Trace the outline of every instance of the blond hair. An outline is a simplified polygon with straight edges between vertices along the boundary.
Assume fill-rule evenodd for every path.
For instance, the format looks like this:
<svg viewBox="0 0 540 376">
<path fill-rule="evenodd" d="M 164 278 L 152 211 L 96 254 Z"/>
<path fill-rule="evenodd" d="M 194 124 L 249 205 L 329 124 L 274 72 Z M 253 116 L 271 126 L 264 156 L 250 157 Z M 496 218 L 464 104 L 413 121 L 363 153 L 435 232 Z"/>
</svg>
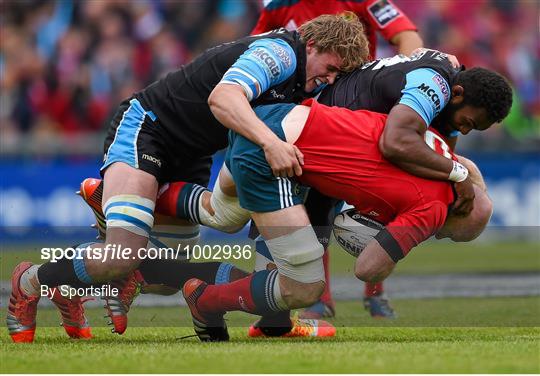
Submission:
<svg viewBox="0 0 540 376">
<path fill-rule="evenodd" d="M 301 25 L 298 29 L 303 42 L 313 41 L 316 49 L 322 53 L 328 52 L 337 54 L 342 60 L 342 65 L 340 69 L 345 72 L 350 71 L 366 62 L 369 55 L 369 43 L 365 34 L 363 25 L 355 14 L 351 12 L 346 12 L 339 15 L 321 15 Z"/>
</svg>

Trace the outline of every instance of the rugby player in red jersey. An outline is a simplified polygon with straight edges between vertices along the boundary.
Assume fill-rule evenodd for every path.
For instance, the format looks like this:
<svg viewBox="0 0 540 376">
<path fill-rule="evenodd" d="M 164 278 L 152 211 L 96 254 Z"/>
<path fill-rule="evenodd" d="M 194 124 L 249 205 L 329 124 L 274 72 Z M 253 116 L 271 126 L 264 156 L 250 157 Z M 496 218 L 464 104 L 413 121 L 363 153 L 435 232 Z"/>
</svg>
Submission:
<svg viewBox="0 0 540 376">
<path fill-rule="evenodd" d="M 456 200 L 451 182 L 423 179 L 406 173 L 386 160 L 379 149 L 379 142 L 385 126 L 387 115 L 366 111 L 352 111 L 344 108 L 328 107 L 308 99 L 301 105 L 286 104 L 262 106 L 255 109 L 259 118 L 283 140 L 294 144 L 305 154 L 304 173 L 297 181 L 273 176 L 260 147 L 241 136 L 231 132 L 225 165 L 220 174 L 221 189 L 228 195 L 238 194 L 240 204 L 244 210 L 250 212 L 264 239 L 276 269 L 258 271 L 249 276 L 233 282 L 219 285 L 209 285 L 198 279 L 189 280 L 184 286 L 183 293 L 190 308 L 196 333 L 202 341 L 222 340 L 226 329 L 223 318 L 224 312 L 238 310 L 268 317 L 293 309 L 309 306 L 318 300 L 324 289 L 325 279 L 322 260 L 323 248 L 314 232 L 303 204 L 304 196 L 300 183 L 317 189 L 324 194 L 352 203 L 363 215 L 374 217 L 386 226 L 366 247 L 355 262 L 355 276 L 365 281 L 381 281 L 389 275 L 399 260 L 408 254 L 413 247 L 436 233 L 461 241 L 471 240 L 479 235 L 489 220 L 492 208 L 490 199 L 480 188 L 476 188 L 475 208 L 468 216 L 451 219 L 445 229 L 450 205 Z M 444 155 L 453 159 L 454 166 L 460 166 L 443 139 L 434 130 L 428 132 L 432 144 L 437 141 L 436 152 L 444 151 Z M 490 120 L 478 114 L 473 119 L 481 126 L 489 126 Z M 267 323 L 259 323 L 256 327 L 268 328 Z"/>
<path fill-rule="evenodd" d="M 323 0 L 316 1 L 304 0 L 293 1 L 273 0 L 265 3 L 252 34 L 258 34 L 282 27 L 288 30 L 295 30 L 304 23 L 322 14 L 337 14 L 349 11 L 355 13 L 363 23 L 370 47 L 370 55 L 373 60 L 376 56 L 377 32 L 381 34 L 383 38 L 396 47 L 397 51 L 408 56 L 416 49 L 422 46 L 422 41 L 413 22 L 390 0 L 345 1 Z"/>
<path fill-rule="evenodd" d="M 324 89 L 318 100 L 323 104 L 344 107 L 354 110 L 365 109 L 389 114 L 379 147 L 384 156 L 401 168 L 415 175 L 421 174 L 424 178 L 456 182 L 455 187 L 458 193 L 458 185 L 470 184 L 470 189 L 474 193 L 471 180 L 462 175 L 448 172 L 453 171 L 453 162 L 436 153 L 425 144 L 424 135 L 428 126 L 435 129 L 448 140 L 450 146 L 454 146 L 458 133 L 467 134 L 473 129 L 483 130 L 506 116 L 506 110 L 511 105 L 512 91 L 507 81 L 495 72 L 480 68 L 454 70 L 445 54 L 435 51 L 427 51 L 408 58 L 401 56 L 374 61 L 344 76 L 335 84 Z M 156 212 L 173 217 L 188 218 L 193 222 L 209 226 L 228 232 L 233 232 L 241 227 L 250 216 L 235 209 L 235 199 L 224 194 L 218 183 L 212 195 L 201 186 L 183 183 L 173 183 L 161 189 Z M 320 240 L 329 239 L 331 219 L 334 215 L 332 200 L 311 189 L 305 204 L 312 223 Z M 156 278 L 150 278 L 153 283 L 169 274 L 166 285 L 178 289 L 185 272 L 163 273 L 164 266 L 147 262 L 140 265 L 147 274 L 153 271 Z M 94 190 L 86 180 L 81 189 L 89 204 L 99 190 Z M 260 239 L 257 243 L 257 253 L 265 252 L 265 242 Z M 121 305 L 128 308 L 131 299 Z M 124 296 L 133 296 L 127 292 Z"/>
<path fill-rule="evenodd" d="M 285 1 L 281 0 L 271 0 L 265 2 L 257 23 L 251 34 L 259 34 L 283 27 L 289 30 L 294 30 L 305 22 L 322 14 L 338 14 L 346 12 L 352 12 L 357 15 L 364 25 L 366 35 L 369 41 L 370 55 L 372 59 L 377 58 L 377 34 L 381 35 L 384 39 L 394 46 L 398 53 L 408 56 L 423 47 L 423 42 L 413 22 L 390 0 L 343 1 L 325 0 L 316 1 L 308 0 Z M 395 318 L 395 314 L 384 291 L 383 282 L 373 283 L 365 283 L 363 303 L 365 307 L 370 313 L 373 318 Z M 334 303 L 331 295 L 328 281 L 329 271 L 329 253 L 325 252 L 324 259 L 327 284 L 321 300 L 301 313 L 299 317 L 312 318 L 331 317 L 335 315 Z M 310 217 L 318 223 L 318 228 L 329 227 L 327 222 L 319 220 L 320 208 L 326 205 L 325 199 L 313 189 L 309 196 L 306 207 Z M 447 56 L 454 67 L 459 67 L 459 62 L 455 56 Z M 328 238 L 328 234 L 318 233 L 320 239 Z M 256 247 L 264 247 L 264 242 L 256 241 Z M 256 232 L 253 227 L 250 232 L 251 237 L 256 237 Z"/>
</svg>

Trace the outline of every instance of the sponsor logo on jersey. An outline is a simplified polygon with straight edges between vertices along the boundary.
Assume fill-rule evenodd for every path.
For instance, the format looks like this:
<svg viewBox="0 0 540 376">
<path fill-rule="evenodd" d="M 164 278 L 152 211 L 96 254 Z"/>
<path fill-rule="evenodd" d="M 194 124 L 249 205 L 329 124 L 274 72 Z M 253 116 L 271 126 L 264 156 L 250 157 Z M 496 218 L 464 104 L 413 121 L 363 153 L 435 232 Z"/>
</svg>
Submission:
<svg viewBox="0 0 540 376">
<path fill-rule="evenodd" d="M 272 89 L 269 91 L 272 96 L 277 99 L 284 100 L 286 95 L 282 94 L 277 93 L 275 89 Z"/>
<path fill-rule="evenodd" d="M 158 165 L 160 167 L 162 166 L 162 162 L 158 158 L 151 156 L 147 154 L 143 154 L 142 157 L 142 159 L 147 160 Z"/>
<path fill-rule="evenodd" d="M 270 46 L 274 53 L 279 57 L 280 61 L 284 64 L 286 68 L 290 67 L 292 63 L 291 58 L 288 52 L 282 47 L 276 43 L 271 43 Z"/>
<path fill-rule="evenodd" d="M 264 63 L 266 67 L 269 71 L 272 76 L 275 77 L 279 76 L 280 72 L 280 70 L 279 66 L 276 61 L 266 49 L 260 48 L 256 48 L 252 53 L 252 55 L 257 57 Z"/>
<path fill-rule="evenodd" d="M 440 61 L 448 60 L 448 55 L 444 53 L 437 51 L 435 51 L 435 52 L 432 56 L 433 59 Z"/>
<path fill-rule="evenodd" d="M 444 101 L 446 102 L 450 99 L 450 94 L 447 82 L 446 81 L 441 75 L 437 74 L 432 79 L 440 89 L 444 97 Z"/>
<path fill-rule="evenodd" d="M 416 88 L 418 89 L 432 101 L 436 108 L 436 112 L 438 113 L 440 111 L 441 107 L 441 102 L 439 97 L 435 90 L 430 87 L 431 86 L 424 84 L 426 83 L 422 83 Z"/>
<path fill-rule="evenodd" d="M 401 15 L 399 11 L 393 5 L 389 0 L 379 0 L 370 6 L 368 9 L 369 12 L 379 25 L 382 28 L 395 19 Z"/>
</svg>

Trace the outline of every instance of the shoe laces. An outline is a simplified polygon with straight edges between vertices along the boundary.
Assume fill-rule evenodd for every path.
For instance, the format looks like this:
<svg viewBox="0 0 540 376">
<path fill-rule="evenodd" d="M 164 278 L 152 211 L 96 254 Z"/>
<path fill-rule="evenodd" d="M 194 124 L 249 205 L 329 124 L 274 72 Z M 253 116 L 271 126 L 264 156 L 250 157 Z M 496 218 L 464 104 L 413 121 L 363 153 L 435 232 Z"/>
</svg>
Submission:
<svg viewBox="0 0 540 376">
<path fill-rule="evenodd" d="M 12 299 L 9 305 L 9 311 L 20 323 L 24 325 L 33 323 L 35 321 L 37 304 L 39 300 L 39 296 L 29 296 L 25 295 L 21 292 L 18 298 L 12 294 Z"/>
<path fill-rule="evenodd" d="M 111 285 L 119 289 L 119 293 L 118 296 L 110 296 L 106 297 L 106 300 L 114 300 L 119 301 L 123 305 L 126 312 L 130 310 L 129 309 L 136 296 L 139 295 L 140 291 L 142 285 L 140 276 L 139 276 L 134 272 L 129 275 L 128 277 L 121 280 L 112 282 Z"/>
<path fill-rule="evenodd" d="M 63 297 L 59 299 L 52 300 L 57 306 L 60 310 L 62 317 L 64 323 L 72 324 L 77 324 L 78 326 L 83 327 L 88 323 L 84 314 L 84 308 L 83 304 L 89 301 L 94 300 L 94 298 L 87 298 L 75 297 L 70 299 Z"/>
</svg>

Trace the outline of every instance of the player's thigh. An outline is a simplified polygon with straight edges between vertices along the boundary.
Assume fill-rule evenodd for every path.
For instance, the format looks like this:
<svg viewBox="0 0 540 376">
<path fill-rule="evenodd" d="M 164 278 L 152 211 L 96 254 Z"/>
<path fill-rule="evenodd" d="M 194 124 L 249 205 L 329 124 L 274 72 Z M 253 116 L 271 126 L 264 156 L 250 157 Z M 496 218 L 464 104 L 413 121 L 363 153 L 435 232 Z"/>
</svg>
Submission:
<svg viewBox="0 0 540 376">
<path fill-rule="evenodd" d="M 133 98 L 123 102 L 120 106 L 109 127 L 104 149 L 105 153 L 104 162 L 100 170 L 103 176 L 104 186 L 102 202 L 104 213 L 107 219 L 107 228 L 106 243 L 120 244 L 135 248 L 145 247 L 149 232 L 153 225 L 153 215 L 158 186 L 158 182 L 163 176 L 169 162 L 160 130 L 160 124 L 153 112 L 137 99 Z"/>
<path fill-rule="evenodd" d="M 256 212 L 252 213 L 252 217 L 264 239 L 268 240 L 288 235 L 300 229 L 310 226 L 310 222 L 306 211 L 304 205 L 295 205 L 290 207 L 269 212 Z"/>
<path fill-rule="evenodd" d="M 115 162 L 107 168 L 104 174 L 103 185 L 103 195 L 102 202 L 103 206 L 112 197 L 118 195 L 135 195 L 155 201 L 156 199 L 158 184 L 156 177 L 147 172 L 130 166 L 122 162 Z"/>
</svg>

